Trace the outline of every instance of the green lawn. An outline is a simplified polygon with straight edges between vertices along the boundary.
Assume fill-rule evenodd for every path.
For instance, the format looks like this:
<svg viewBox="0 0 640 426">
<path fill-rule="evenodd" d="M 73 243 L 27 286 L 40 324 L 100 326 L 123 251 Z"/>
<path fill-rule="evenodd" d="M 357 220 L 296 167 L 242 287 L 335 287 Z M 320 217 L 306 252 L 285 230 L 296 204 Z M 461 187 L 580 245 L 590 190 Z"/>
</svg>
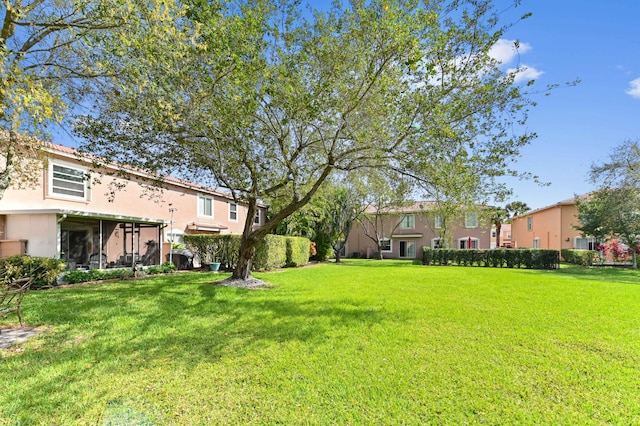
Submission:
<svg viewBox="0 0 640 426">
<path fill-rule="evenodd" d="M 407 262 L 351 260 L 342 265 L 328 264 L 255 276 L 273 284 L 269 290 L 248 290 L 209 285 L 225 274 L 193 273 L 28 293 L 25 299 L 25 322 L 48 329 L 16 350 L 0 351 L 0 424 L 373 424 L 604 424 L 640 423 L 640 276 L 637 271 L 567 267 L 557 271 L 542 271 L 452 267 L 425 267 Z M 1 322 L 3 326 L 16 319 L 11 316 Z"/>
</svg>

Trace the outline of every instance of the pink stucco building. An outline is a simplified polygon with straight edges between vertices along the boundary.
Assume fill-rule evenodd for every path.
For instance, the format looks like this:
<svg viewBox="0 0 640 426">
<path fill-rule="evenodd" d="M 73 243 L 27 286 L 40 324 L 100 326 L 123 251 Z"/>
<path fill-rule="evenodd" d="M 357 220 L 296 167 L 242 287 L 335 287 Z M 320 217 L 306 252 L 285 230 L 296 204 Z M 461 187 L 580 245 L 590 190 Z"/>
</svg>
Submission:
<svg viewBox="0 0 640 426">
<path fill-rule="evenodd" d="M 512 239 L 515 247 L 524 248 L 536 248 L 560 250 L 565 249 L 594 249 L 596 242 L 593 238 L 585 238 L 574 226 L 579 225 L 577 208 L 575 198 L 571 198 L 536 210 L 525 213 L 512 219 Z"/>
<path fill-rule="evenodd" d="M 384 258 L 411 259 L 422 259 L 422 247 L 436 248 L 444 246 L 441 237 L 444 218 L 434 211 L 435 203 L 427 201 L 421 201 L 406 207 L 395 209 L 385 213 L 382 225 L 383 232 L 380 236 L 382 241 L 382 254 Z M 490 224 L 476 211 L 465 212 L 461 217 L 453 218 L 447 227 L 451 240 L 452 248 L 467 249 L 490 249 Z M 366 220 L 361 224 L 355 223 L 348 237 L 346 246 L 343 252 L 346 256 L 354 256 L 370 258 L 374 257 L 378 247 L 365 231 L 365 227 L 369 226 Z M 374 212 L 370 209 L 365 213 L 371 216 Z"/>
<path fill-rule="evenodd" d="M 0 257 L 21 253 L 37 256 L 61 258 L 66 261 L 69 269 L 123 267 L 138 265 L 157 265 L 168 259 L 169 241 L 180 242 L 185 233 L 242 233 L 247 213 L 246 207 L 224 192 L 172 178 L 165 179 L 162 191 L 150 186 L 144 178 L 149 176 L 141 171 L 130 170 L 126 177 L 111 173 L 116 170 L 103 170 L 101 175 L 91 170 L 91 163 L 79 157 L 73 149 L 58 145 L 43 143 L 46 157 L 34 188 L 20 190 L 9 188 L 0 202 Z M 266 206 L 262 204 L 253 220 L 255 226 L 261 226 L 266 218 Z"/>
</svg>

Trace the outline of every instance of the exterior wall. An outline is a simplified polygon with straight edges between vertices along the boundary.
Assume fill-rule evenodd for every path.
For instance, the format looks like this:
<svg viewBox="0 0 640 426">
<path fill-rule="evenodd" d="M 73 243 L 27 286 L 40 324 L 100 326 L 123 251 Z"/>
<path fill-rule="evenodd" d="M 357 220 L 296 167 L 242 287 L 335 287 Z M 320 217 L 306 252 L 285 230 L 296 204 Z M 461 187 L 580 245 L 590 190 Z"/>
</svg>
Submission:
<svg viewBox="0 0 640 426">
<path fill-rule="evenodd" d="M 57 222 L 66 220 L 65 212 L 72 212 L 76 216 L 161 224 L 163 240 L 167 241 L 171 230 L 176 235 L 187 233 L 242 233 L 248 210 L 245 205 L 237 204 L 236 220 L 230 219 L 230 205 L 234 202 L 229 196 L 219 191 L 176 180 L 166 180 L 163 191 L 148 185 L 138 176 L 132 175 L 128 179 L 113 173 L 100 176 L 93 172 L 85 188 L 86 197 L 73 197 L 52 193 L 52 165 L 90 172 L 88 165 L 78 160 L 73 150 L 63 147 L 50 150 L 48 163 L 43 165 L 42 173 L 38 178 L 38 184 L 33 188 L 21 189 L 9 188 L 0 202 L 0 229 L 3 233 L 0 239 L 28 239 L 27 253 L 36 256 L 52 257 L 60 255 L 60 227 Z M 205 196 L 212 201 L 212 216 L 203 216 L 198 213 L 199 196 Z M 259 207 L 261 224 L 265 223 L 266 207 Z"/>
<path fill-rule="evenodd" d="M 572 227 L 578 224 L 577 215 L 577 209 L 575 204 L 559 204 L 541 209 L 519 217 L 513 218 L 512 223 L 512 239 L 515 247 L 526 248 L 530 248 L 534 247 L 534 239 L 539 238 L 539 248 L 559 250 L 566 248 L 574 248 L 575 237 L 579 237 L 581 233 Z M 532 218 L 532 229 L 528 231 L 528 218 Z"/>
<path fill-rule="evenodd" d="M 25 214 L 23 215 L 8 215 L 6 224 L 7 232 L 7 239 L 14 240 L 27 240 L 26 250 L 26 254 L 34 256 L 51 257 L 57 253 L 58 241 L 58 230 L 55 214 Z"/>
<path fill-rule="evenodd" d="M 415 242 L 415 255 L 410 257 L 412 259 L 422 259 L 422 247 L 432 247 L 432 239 L 440 237 L 440 229 L 435 229 L 434 218 L 433 214 L 421 212 L 394 213 L 384 221 L 384 238 L 391 238 L 391 251 L 382 251 L 383 258 L 409 258 L 400 256 L 401 241 Z M 355 256 L 373 258 L 378 249 L 374 241 L 366 235 L 362 224 L 355 223 L 347 239 L 346 253 L 347 257 Z M 469 228 L 464 227 L 464 220 L 454 228 L 453 234 L 453 247 L 458 248 L 461 240 L 466 243 L 469 238 L 478 239 L 478 248 L 485 249 L 490 247 L 490 227 L 481 223 L 477 227 Z M 393 228 L 405 214 L 414 214 L 414 229 L 401 229 L 397 227 L 391 235 Z"/>
</svg>

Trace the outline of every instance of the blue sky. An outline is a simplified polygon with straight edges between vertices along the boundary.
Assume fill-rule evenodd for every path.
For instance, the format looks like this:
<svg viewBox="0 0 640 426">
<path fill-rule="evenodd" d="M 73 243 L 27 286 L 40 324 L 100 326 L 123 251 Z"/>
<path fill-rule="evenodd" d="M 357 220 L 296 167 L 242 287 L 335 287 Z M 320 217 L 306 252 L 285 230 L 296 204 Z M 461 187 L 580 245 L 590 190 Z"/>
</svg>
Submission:
<svg viewBox="0 0 640 426">
<path fill-rule="evenodd" d="M 550 84 L 581 80 L 577 86 L 557 89 L 549 96 L 535 97 L 539 105 L 532 110 L 527 128 L 540 136 L 523 150 L 517 168 L 537 175 L 550 186 L 539 186 L 532 182 L 513 180 L 507 183 L 514 188 L 514 195 L 510 201 L 523 201 L 533 208 L 544 207 L 589 191 L 594 188 L 588 183 L 587 174 L 592 163 L 605 160 L 613 147 L 629 139 L 640 139 L 640 24 L 640 0 L 591 1 L 581 0 L 524 0 L 517 8 L 511 7 L 513 0 L 496 0 L 496 4 L 503 13 L 504 21 L 512 21 L 526 12 L 533 12 L 531 17 L 518 23 L 504 37 L 504 46 L 496 46 L 496 54 L 503 56 L 505 69 L 526 66 L 529 74 L 537 80 L 535 86 L 541 89 Z M 54 132 L 54 141 L 72 146 L 76 143 L 64 132 Z M 521 43 L 518 55 L 512 55 L 512 39 Z M 327 0 L 309 0 L 310 5 L 328 4 Z"/>
<path fill-rule="evenodd" d="M 525 47 L 510 66 L 516 66 L 516 60 L 539 74 L 535 85 L 542 88 L 548 84 L 561 83 L 578 78 L 582 81 L 575 87 L 556 89 L 550 96 L 537 98 L 538 106 L 531 112 L 527 127 L 540 136 L 524 149 L 517 168 L 537 174 L 551 185 L 542 188 L 530 182 L 510 182 L 515 190 L 514 200 L 523 201 L 533 208 L 544 207 L 593 189 L 586 176 L 592 163 L 606 160 L 613 147 L 629 139 L 640 139 L 640 27 L 637 22 L 640 15 L 640 1 L 632 0 L 596 1 L 574 0 L 524 0 L 520 6 L 505 13 L 505 17 L 516 17 L 527 11 L 533 12 L 531 17 L 519 23 L 505 35 L 505 39 L 518 40 Z M 499 3 L 509 4 L 509 0 L 503 0 Z"/>
</svg>

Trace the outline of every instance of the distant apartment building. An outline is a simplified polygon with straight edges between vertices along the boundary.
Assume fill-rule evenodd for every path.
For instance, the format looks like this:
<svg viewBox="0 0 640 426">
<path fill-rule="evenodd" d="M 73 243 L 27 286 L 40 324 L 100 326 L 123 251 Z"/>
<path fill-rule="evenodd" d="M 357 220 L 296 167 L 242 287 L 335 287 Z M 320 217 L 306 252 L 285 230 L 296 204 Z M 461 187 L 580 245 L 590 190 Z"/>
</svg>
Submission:
<svg viewBox="0 0 640 426">
<path fill-rule="evenodd" d="M 443 218 L 434 211 L 435 203 L 427 201 L 413 203 L 409 206 L 393 209 L 384 213 L 381 227 L 384 231 L 380 237 L 381 252 L 384 258 L 405 259 L 422 259 L 422 247 L 439 248 L 444 245 L 442 238 Z M 454 248 L 467 249 L 490 249 L 490 224 L 482 219 L 476 211 L 468 211 L 460 217 L 452 219 L 448 227 L 451 243 Z M 374 258 L 378 249 L 376 242 L 368 236 L 364 228 L 371 225 L 362 220 L 362 224 L 354 224 L 348 237 L 346 246 L 343 251 L 343 255 L 350 257 Z M 375 214 L 373 209 L 368 209 L 364 214 L 369 215 Z M 375 234 L 369 229 L 369 235 Z"/>
</svg>

